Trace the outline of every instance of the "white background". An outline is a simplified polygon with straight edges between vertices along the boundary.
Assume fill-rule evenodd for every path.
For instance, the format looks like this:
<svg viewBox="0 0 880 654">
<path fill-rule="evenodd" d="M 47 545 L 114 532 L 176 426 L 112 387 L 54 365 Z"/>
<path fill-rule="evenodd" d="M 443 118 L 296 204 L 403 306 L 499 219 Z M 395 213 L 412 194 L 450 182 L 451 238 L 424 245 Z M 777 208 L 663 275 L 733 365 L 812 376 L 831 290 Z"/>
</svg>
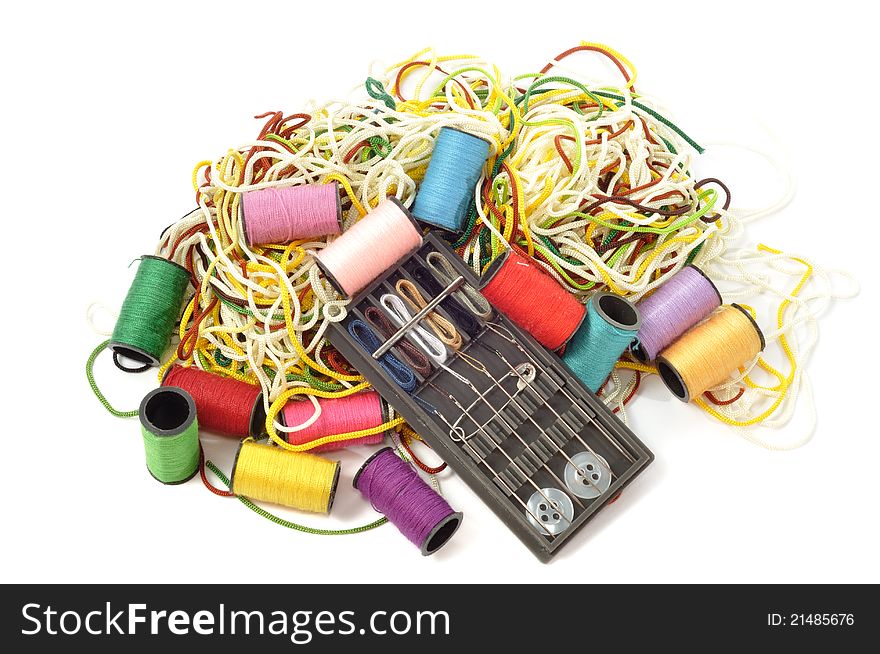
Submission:
<svg viewBox="0 0 880 654">
<path fill-rule="evenodd" d="M 715 582 L 880 581 L 877 562 L 879 433 L 876 425 L 877 211 L 877 37 L 861 3 L 735 3 L 719 9 L 704 1 L 668 3 L 463 3 L 446 1 L 429 3 L 71 3 L 7 2 L 0 37 L 4 315 L 0 581 L 204 582 L 390 581 Z M 785 212 L 751 225 L 746 238 L 808 255 L 827 267 L 846 267 L 863 281 L 861 297 L 836 304 L 821 322 L 821 341 L 810 365 L 820 422 L 814 441 L 792 453 L 772 453 L 750 444 L 692 407 L 673 401 L 653 378 L 630 406 L 631 427 L 656 454 L 656 461 L 617 502 L 574 538 L 551 565 L 541 565 L 471 492 L 450 473 L 442 478 L 449 501 L 467 515 L 461 530 L 439 554 L 425 559 L 390 525 L 363 535 L 329 538 L 289 532 L 206 490 L 197 479 L 178 487 L 164 487 L 147 475 L 137 421 L 113 418 L 97 403 L 85 381 L 84 360 L 100 338 L 85 323 L 85 309 L 95 299 L 118 308 L 133 272 L 128 263 L 154 248 L 160 231 L 194 206 L 190 175 L 195 161 L 216 156 L 256 135 L 262 123 L 250 117 L 268 110 L 298 111 L 307 99 L 339 97 L 364 81 L 371 60 L 394 62 L 429 44 L 446 53 L 476 52 L 512 72 L 531 71 L 582 39 L 609 43 L 637 64 L 641 90 L 661 99 L 682 126 L 700 141 L 739 141 L 788 156 L 801 191 Z M 712 151 L 702 170 L 726 179 L 739 206 L 770 203 L 781 190 L 779 177 L 748 158 Z M 365 451 L 345 454 L 340 493 L 332 518 L 283 514 L 316 526 L 358 525 L 375 517 L 349 484 Z M 117 408 L 134 408 L 155 382 L 154 375 L 125 376 L 104 355 L 96 368 L 99 382 Z M 206 436 L 208 454 L 228 471 L 234 444 Z"/>
</svg>

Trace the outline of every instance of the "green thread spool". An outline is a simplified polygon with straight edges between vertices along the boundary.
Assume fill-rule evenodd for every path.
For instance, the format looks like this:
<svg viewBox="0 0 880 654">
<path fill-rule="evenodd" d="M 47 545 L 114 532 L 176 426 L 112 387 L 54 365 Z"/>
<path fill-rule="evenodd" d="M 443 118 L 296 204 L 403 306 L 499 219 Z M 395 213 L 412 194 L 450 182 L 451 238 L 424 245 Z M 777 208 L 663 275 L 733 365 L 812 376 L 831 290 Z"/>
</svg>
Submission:
<svg viewBox="0 0 880 654">
<path fill-rule="evenodd" d="M 198 471 L 199 453 L 198 424 L 194 400 L 185 390 L 175 387 L 160 387 L 147 394 L 140 404 L 139 413 L 148 470 L 153 477 L 164 484 L 178 484 L 190 480 Z"/>
<path fill-rule="evenodd" d="M 121 308 L 109 345 L 114 353 L 114 360 L 121 369 L 131 372 L 139 372 L 151 366 L 158 366 L 161 358 L 170 341 L 175 325 L 180 314 L 185 292 L 190 281 L 190 272 L 180 265 L 158 256 L 146 255 L 141 258 L 137 272 Z M 117 361 L 120 355 L 144 364 L 142 368 L 125 368 Z"/>
<path fill-rule="evenodd" d="M 617 360 L 635 338 L 641 324 L 640 314 L 635 306 L 620 296 L 603 291 L 594 294 L 587 303 L 586 318 L 568 344 L 562 360 L 581 381 L 594 393 L 600 389 L 611 372 Z"/>
</svg>

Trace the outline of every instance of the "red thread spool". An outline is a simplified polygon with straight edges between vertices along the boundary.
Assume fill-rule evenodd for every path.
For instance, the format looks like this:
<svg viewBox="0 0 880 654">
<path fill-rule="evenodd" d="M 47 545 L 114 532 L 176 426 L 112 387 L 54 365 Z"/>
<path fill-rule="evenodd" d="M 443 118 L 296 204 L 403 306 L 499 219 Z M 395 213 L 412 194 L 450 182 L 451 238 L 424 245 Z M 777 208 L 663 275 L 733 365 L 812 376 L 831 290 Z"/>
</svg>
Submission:
<svg viewBox="0 0 880 654">
<path fill-rule="evenodd" d="M 327 436 L 373 428 L 383 424 L 389 419 L 385 403 L 376 391 L 368 391 L 341 398 L 317 399 L 322 411 L 316 422 L 305 428 L 294 432 L 284 432 L 289 443 L 299 445 Z M 314 414 L 315 408 L 311 401 L 296 400 L 288 402 L 284 407 L 280 415 L 284 426 L 294 426 L 306 423 Z M 381 443 L 384 439 L 385 433 L 381 432 L 377 434 L 323 444 L 308 451 L 315 452 L 334 450 L 357 445 L 373 445 Z"/>
<path fill-rule="evenodd" d="M 174 365 L 167 372 L 162 382 L 162 386 L 172 386 L 184 389 L 192 396 L 195 402 L 201 428 L 222 435 L 239 438 L 261 435 L 264 430 L 266 416 L 262 400 L 262 392 L 260 387 L 203 371 L 197 368 Z"/>
<path fill-rule="evenodd" d="M 481 290 L 486 299 L 521 328 L 531 334 L 536 340 L 549 349 L 556 350 L 566 343 L 580 326 L 586 314 L 585 306 L 569 293 L 553 278 L 545 273 L 529 259 L 512 250 L 508 250 L 491 262 L 481 278 Z"/>
</svg>

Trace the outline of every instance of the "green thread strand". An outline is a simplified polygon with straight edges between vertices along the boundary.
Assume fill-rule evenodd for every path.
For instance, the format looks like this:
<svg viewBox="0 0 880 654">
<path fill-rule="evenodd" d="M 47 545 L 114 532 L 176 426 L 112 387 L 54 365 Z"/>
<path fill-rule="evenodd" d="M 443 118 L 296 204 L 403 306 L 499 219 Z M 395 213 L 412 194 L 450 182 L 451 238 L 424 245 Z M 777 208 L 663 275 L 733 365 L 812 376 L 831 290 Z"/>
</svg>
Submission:
<svg viewBox="0 0 880 654">
<path fill-rule="evenodd" d="M 110 340 L 114 348 L 121 346 L 149 355 L 158 363 L 168 345 L 183 304 L 185 291 L 190 281 L 190 276 L 187 270 L 161 257 L 143 256 L 122 306 Z"/>
<path fill-rule="evenodd" d="M 658 112 L 643 104 L 633 99 L 631 102 L 633 106 L 649 114 L 675 132 L 701 155 L 705 149 L 702 147 L 691 138 L 687 134 L 671 121 Z M 624 103 L 624 97 L 616 94 L 605 92 L 595 91 L 596 95 L 619 101 Z"/>
<path fill-rule="evenodd" d="M 99 354 L 109 345 L 110 341 L 109 339 L 99 344 L 92 352 L 88 358 L 86 364 L 86 373 L 87 379 L 92 390 L 97 398 L 106 409 L 113 415 L 117 417 L 133 417 L 138 415 L 138 410 L 128 411 L 121 411 L 114 408 L 100 390 L 95 380 L 93 371 L 94 363 Z"/>
<path fill-rule="evenodd" d="M 388 522 L 387 518 L 383 517 L 373 522 L 354 528 L 334 530 L 313 528 L 283 519 L 258 506 L 245 496 L 236 496 L 244 505 L 259 515 L 282 527 L 314 535 L 350 535 L 364 532 L 376 528 Z M 231 490 L 231 485 L 229 480 L 218 467 L 208 460 L 204 463 L 207 468 Z"/>
<path fill-rule="evenodd" d="M 396 103 L 393 97 L 387 93 L 381 82 L 371 77 L 368 77 L 365 83 L 366 91 L 371 98 L 382 101 L 389 109 L 396 110 Z"/>
<path fill-rule="evenodd" d="M 686 260 L 685 265 L 692 263 L 702 248 L 706 241 L 703 241 L 694 248 L 689 254 Z"/>
<path fill-rule="evenodd" d="M 526 93 L 515 100 L 515 104 L 524 103 L 523 113 L 527 113 L 529 108 L 529 100 L 534 93 L 538 91 L 547 92 L 559 89 L 536 89 L 537 85 L 548 83 L 561 83 L 568 84 L 575 87 L 580 90 L 597 104 L 598 108 L 597 115 L 591 119 L 598 119 L 602 115 L 604 108 L 603 104 L 600 99 L 583 84 L 571 78 L 563 76 L 550 76 L 539 78 L 532 83 L 526 91 Z M 577 111 L 582 113 L 578 106 Z"/>
<path fill-rule="evenodd" d="M 635 224 L 627 225 L 610 222 L 601 218 L 578 212 L 570 214 L 571 216 L 590 221 L 609 229 L 624 232 L 650 233 L 660 235 L 665 235 L 677 231 L 709 213 L 714 208 L 719 195 L 713 190 L 708 190 L 704 193 L 699 193 L 699 201 L 706 201 L 702 207 L 690 215 L 686 215 L 664 228 L 658 228 Z"/>
</svg>

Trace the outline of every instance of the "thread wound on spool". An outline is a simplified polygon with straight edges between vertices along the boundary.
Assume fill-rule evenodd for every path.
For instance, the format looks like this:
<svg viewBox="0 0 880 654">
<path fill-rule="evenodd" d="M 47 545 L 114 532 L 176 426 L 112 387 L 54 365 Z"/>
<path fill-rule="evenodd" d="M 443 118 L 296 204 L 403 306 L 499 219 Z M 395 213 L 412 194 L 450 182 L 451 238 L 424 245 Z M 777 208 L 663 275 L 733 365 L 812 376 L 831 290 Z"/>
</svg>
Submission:
<svg viewBox="0 0 880 654">
<path fill-rule="evenodd" d="M 595 393 L 601 388 L 617 361 L 632 341 L 642 324 L 638 309 L 625 299 L 615 294 L 603 291 L 595 293 L 587 303 L 586 318 L 569 343 L 563 356 L 563 361 L 584 384 L 589 389 Z"/>
<path fill-rule="evenodd" d="M 169 368 L 162 381 L 162 386 L 177 386 L 187 391 L 192 397 L 197 408 L 201 425 L 203 429 L 222 435 L 240 438 L 261 435 L 265 427 L 265 409 L 262 399 L 262 388 L 233 379 L 206 372 L 194 367 L 175 365 Z"/>
<path fill-rule="evenodd" d="M 198 472 L 199 449 L 197 412 L 193 399 L 185 390 L 174 387 L 160 387 L 147 394 L 140 403 L 139 414 L 147 467 L 151 475 L 160 482 L 171 485 L 186 482 Z"/>
<path fill-rule="evenodd" d="M 185 292 L 191 278 L 189 271 L 180 265 L 161 257 L 145 254 L 140 261 L 134 278 L 121 308 L 108 345 L 114 351 L 114 357 L 123 356 L 149 366 L 157 366 L 165 350 L 169 345 L 174 327 L 182 308 Z M 144 369 L 125 369 L 117 361 L 117 365 L 124 370 L 139 371 Z"/>
<path fill-rule="evenodd" d="M 634 356 L 641 361 L 654 360 L 661 350 L 670 344 L 690 328 L 705 318 L 722 303 L 721 296 L 716 286 L 699 268 L 691 264 L 683 268 L 651 294 L 637 304 L 642 317 L 642 325 L 639 330 L 638 337 L 631 350 Z"/>
<path fill-rule="evenodd" d="M 286 506 L 300 510 L 318 513 L 329 513 L 334 500 L 340 472 L 339 462 L 326 459 L 313 454 L 292 452 L 271 445 L 258 443 L 249 438 L 240 444 L 233 466 L 231 478 L 231 490 L 237 495 L 251 499 Z"/>
<path fill-rule="evenodd" d="M 383 448 L 366 460 L 353 479 L 353 485 L 370 502 L 374 509 L 382 513 L 426 556 L 434 553 L 442 547 L 456 532 L 463 518 L 461 512 L 455 512 L 445 500 L 419 476 L 412 466 L 400 459 L 391 448 Z"/>
<path fill-rule="evenodd" d="M 380 203 L 339 237 L 323 249 L 312 254 L 322 271 L 335 288 L 348 297 L 352 297 L 362 290 L 383 273 L 397 265 L 422 245 L 422 235 L 419 227 L 405 207 L 395 197 L 390 197 Z"/>
<path fill-rule="evenodd" d="M 385 422 L 385 413 L 383 401 L 376 391 L 369 391 L 341 398 L 317 399 L 321 412 L 317 420 L 307 427 L 291 432 L 284 432 L 288 443 L 299 445 L 327 436 L 352 432 L 378 427 Z M 289 401 L 284 407 L 280 415 L 283 423 L 287 427 L 294 427 L 303 424 L 312 418 L 315 412 L 315 408 L 311 401 Z M 328 443 L 311 449 L 315 453 L 359 445 L 376 445 L 384 440 L 385 432 L 356 438 Z"/>
<path fill-rule="evenodd" d="M 551 277 L 542 271 L 527 258 L 512 250 L 508 250 L 491 262 L 482 276 L 480 284 L 482 292 L 489 302 L 548 349 L 556 350 L 567 342 L 582 323 L 586 312 L 585 307 Z"/>
<path fill-rule="evenodd" d="M 763 334 L 751 316 L 740 305 L 724 305 L 711 314 L 707 319 L 692 328 L 659 354 L 657 358 L 658 373 L 670 392 L 682 401 L 688 402 L 723 382 L 735 371 L 759 354 L 765 344 Z"/>
<path fill-rule="evenodd" d="M 297 240 L 308 239 L 342 232 L 342 216 L 341 201 L 337 181 L 326 184 L 309 184 L 280 188 L 267 188 L 244 193 L 238 209 L 247 243 L 251 245 L 284 244 Z"/>
<path fill-rule="evenodd" d="M 484 139 L 469 133 L 449 127 L 442 127 L 438 134 L 425 176 L 419 188 L 413 207 L 413 215 L 421 222 L 459 235 L 463 230 L 470 206 L 473 201 L 475 189 L 480 179 L 485 162 L 489 154 L 490 144 Z"/>
</svg>

